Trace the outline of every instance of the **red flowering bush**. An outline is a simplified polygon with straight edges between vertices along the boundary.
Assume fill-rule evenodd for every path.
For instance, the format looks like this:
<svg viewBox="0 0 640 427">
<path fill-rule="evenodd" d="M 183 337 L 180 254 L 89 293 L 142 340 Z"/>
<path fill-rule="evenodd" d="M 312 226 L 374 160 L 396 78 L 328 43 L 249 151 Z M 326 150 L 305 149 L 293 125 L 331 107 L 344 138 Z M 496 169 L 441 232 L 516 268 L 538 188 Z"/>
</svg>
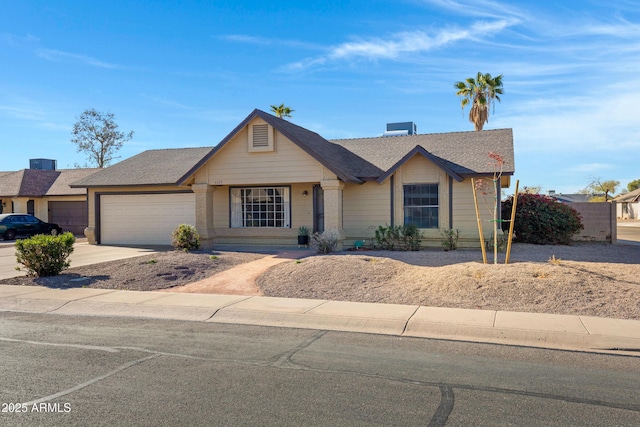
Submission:
<svg viewBox="0 0 640 427">
<path fill-rule="evenodd" d="M 582 218 L 576 210 L 565 204 L 560 203 L 554 198 L 544 195 L 520 193 L 518 197 L 514 228 L 515 236 L 514 240 L 525 243 L 543 244 L 570 244 L 573 236 L 583 229 Z M 502 219 L 510 219 L 513 202 L 513 196 L 509 196 L 502 204 Z M 503 222 L 503 229 L 508 230 L 509 222 Z"/>
</svg>

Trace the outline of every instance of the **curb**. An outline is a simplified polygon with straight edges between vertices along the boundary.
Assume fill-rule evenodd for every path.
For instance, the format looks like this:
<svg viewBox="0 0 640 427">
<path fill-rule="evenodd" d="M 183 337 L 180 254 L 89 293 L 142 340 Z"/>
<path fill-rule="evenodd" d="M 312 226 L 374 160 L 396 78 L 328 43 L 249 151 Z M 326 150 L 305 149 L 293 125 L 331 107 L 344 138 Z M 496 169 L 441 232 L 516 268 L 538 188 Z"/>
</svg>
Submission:
<svg viewBox="0 0 640 427">
<path fill-rule="evenodd" d="M 0 285 L 0 311 L 39 313 L 80 316 L 132 317 L 293 328 L 311 329 L 465 341 L 635 356 L 640 356 L 640 321 L 571 315 L 540 314 L 499 311 L 319 300 L 277 298 L 273 297 L 131 291 L 81 288 L 65 289 L 50 289 L 45 287 Z"/>
</svg>

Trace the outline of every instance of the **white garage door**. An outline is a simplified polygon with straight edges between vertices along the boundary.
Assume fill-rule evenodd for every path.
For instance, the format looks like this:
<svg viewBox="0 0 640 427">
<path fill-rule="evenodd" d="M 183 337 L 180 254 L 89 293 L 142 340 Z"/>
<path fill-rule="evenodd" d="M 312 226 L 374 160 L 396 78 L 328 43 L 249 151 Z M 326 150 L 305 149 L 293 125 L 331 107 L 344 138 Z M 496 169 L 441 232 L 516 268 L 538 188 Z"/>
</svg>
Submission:
<svg viewBox="0 0 640 427">
<path fill-rule="evenodd" d="M 171 233 L 179 224 L 186 224 L 195 225 L 195 198 L 193 193 L 174 193 L 170 194 L 113 195 L 101 195 L 100 200 L 100 244 L 151 244 L 164 245 L 171 244 Z"/>
</svg>

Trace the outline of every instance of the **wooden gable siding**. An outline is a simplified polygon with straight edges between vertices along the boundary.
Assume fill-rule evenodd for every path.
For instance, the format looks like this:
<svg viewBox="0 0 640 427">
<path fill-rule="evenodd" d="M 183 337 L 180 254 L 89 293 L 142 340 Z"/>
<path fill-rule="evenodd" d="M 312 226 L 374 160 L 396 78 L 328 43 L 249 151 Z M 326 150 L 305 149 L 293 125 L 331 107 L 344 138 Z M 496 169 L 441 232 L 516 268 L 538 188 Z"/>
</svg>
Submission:
<svg viewBox="0 0 640 427">
<path fill-rule="evenodd" d="M 353 184 L 346 184 L 343 190 L 343 228 L 346 236 L 356 240 L 365 239 L 371 239 L 375 234 L 377 227 L 391 224 L 391 201 L 390 180 L 387 180 L 381 184 L 374 182 L 367 182 L 361 185 Z"/>
<path fill-rule="evenodd" d="M 211 185 L 232 185 L 285 184 L 303 182 L 318 182 L 323 178 L 323 166 L 295 144 L 276 131 L 274 151 L 260 152 L 249 152 L 248 145 L 249 133 L 247 127 L 236 134 L 234 138 L 213 157 L 207 165 L 207 182 Z M 264 123 L 261 119 L 256 119 L 248 125 Z"/>
</svg>

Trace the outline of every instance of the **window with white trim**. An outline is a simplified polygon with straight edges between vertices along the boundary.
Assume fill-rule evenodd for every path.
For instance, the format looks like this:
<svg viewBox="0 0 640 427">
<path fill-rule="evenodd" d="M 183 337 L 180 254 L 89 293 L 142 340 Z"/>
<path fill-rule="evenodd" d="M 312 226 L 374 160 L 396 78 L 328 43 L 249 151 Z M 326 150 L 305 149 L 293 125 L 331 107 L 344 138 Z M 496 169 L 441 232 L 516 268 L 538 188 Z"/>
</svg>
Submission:
<svg viewBox="0 0 640 427">
<path fill-rule="evenodd" d="M 290 191 L 289 187 L 244 187 L 242 188 L 231 188 L 230 196 L 231 216 L 231 228 L 290 228 Z"/>
<path fill-rule="evenodd" d="M 439 209 L 438 188 L 438 184 L 411 184 L 403 186 L 404 194 L 404 225 L 414 224 L 419 228 L 425 229 L 430 228 L 439 228 L 438 213 Z"/>
</svg>

